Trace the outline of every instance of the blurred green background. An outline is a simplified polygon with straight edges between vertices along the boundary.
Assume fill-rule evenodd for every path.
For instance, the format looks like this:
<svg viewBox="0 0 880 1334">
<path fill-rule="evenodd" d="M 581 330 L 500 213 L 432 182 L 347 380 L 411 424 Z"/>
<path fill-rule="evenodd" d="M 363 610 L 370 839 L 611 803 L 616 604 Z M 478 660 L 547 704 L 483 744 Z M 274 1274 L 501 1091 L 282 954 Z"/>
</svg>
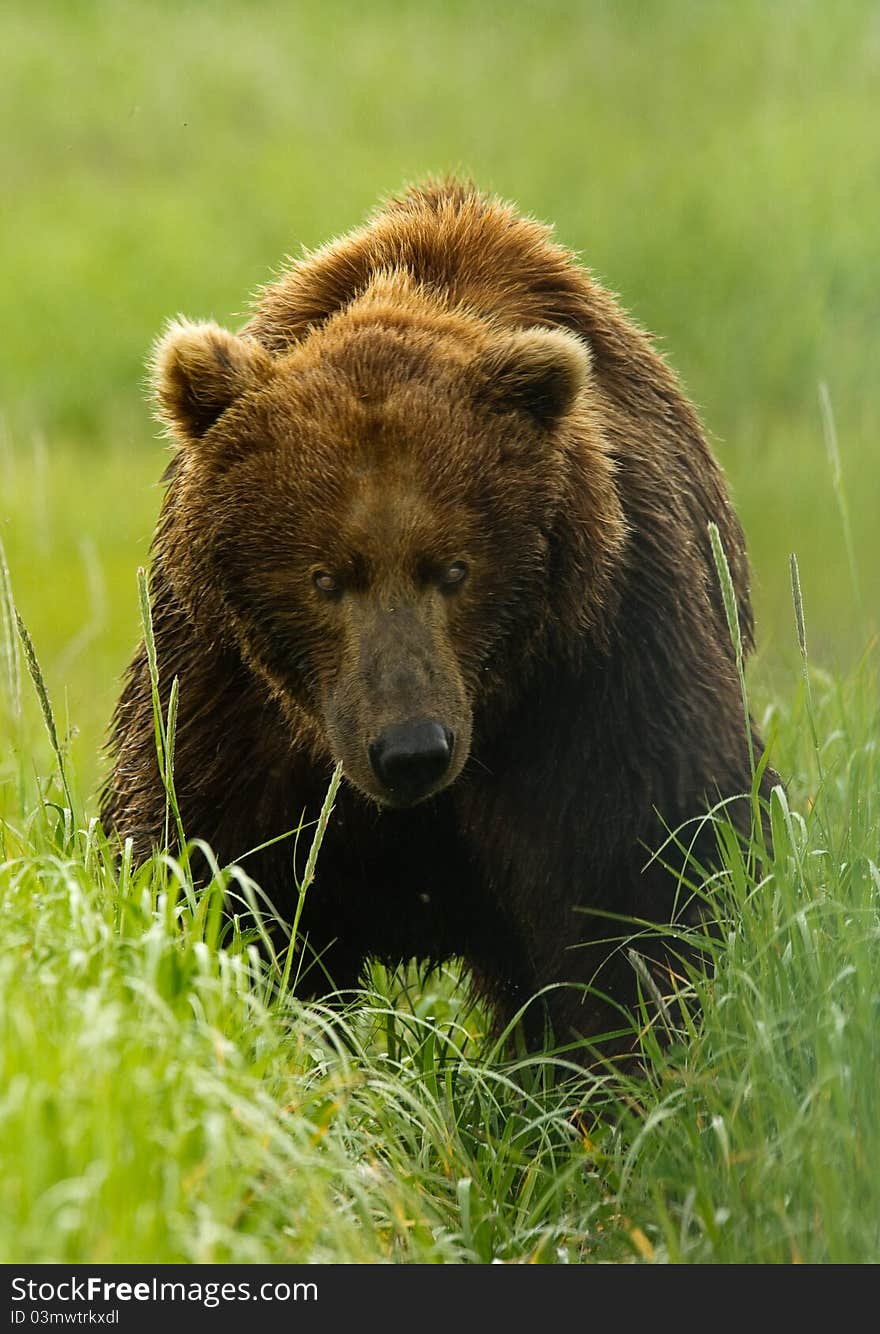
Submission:
<svg viewBox="0 0 880 1334">
<path fill-rule="evenodd" d="M 660 342 L 703 415 L 743 517 L 753 561 L 760 653 L 753 679 L 765 700 L 792 679 L 797 652 L 789 594 L 788 553 L 799 555 L 812 658 L 828 668 L 848 668 L 876 632 L 880 554 L 880 5 L 864 2 L 653 0 L 517 3 L 420 0 L 164 3 L 6 3 L 0 22 L 0 256 L 0 525 L 18 605 L 33 634 L 62 725 L 80 729 L 73 753 L 84 785 L 93 786 L 100 769 L 98 747 L 137 628 L 135 569 L 146 556 L 165 456 L 145 400 L 142 365 L 162 322 L 177 312 L 239 325 L 251 294 L 303 245 L 314 246 L 358 223 L 378 198 L 429 172 L 459 170 L 549 222 Z M 862 606 L 860 613 L 823 434 L 819 384 L 826 383 L 838 433 Z"/>
</svg>

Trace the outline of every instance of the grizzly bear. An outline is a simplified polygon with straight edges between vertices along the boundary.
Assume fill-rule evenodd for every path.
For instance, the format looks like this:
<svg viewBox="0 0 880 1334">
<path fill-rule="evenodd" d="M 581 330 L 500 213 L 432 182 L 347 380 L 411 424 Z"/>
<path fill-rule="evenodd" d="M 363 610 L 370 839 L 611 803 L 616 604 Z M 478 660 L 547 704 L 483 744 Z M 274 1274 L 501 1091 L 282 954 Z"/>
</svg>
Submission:
<svg viewBox="0 0 880 1334">
<path fill-rule="evenodd" d="M 568 1044 L 619 1038 L 646 974 L 625 943 L 650 962 L 661 991 L 669 987 L 677 950 L 646 924 L 684 920 L 694 868 L 717 863 L 717 838 L 705 811 L 720 801 L 747 838 L 752 774 L 739 682 L 707 525 L 717 524 L 730 567 L 745 648 L 753 645 L 744 536 L 691 404 L 649 339 L 546 227 L 459 181 L 429 182 L 384 205 L 364 227 L 299 260 L 258 295 L 250 322 L 236 335 L 210 323 L 173 322 L 157 346 L 153 366 L 157 407 L 175 445 L 154 543 L 151 590 L 162 699 L 179 679 L 175 785 L 185 835 L 207 841 L 221 865 L 242 861 L 282 916 L 292 916 L 308 838 L 283 837 L 318 814 L 336 763 L 344 776 L 300 923 L 302 995 L 356 987 L 367 963 L 461 959 L 501 1026 L 525 1010 L 527 1039 Z M 144 858 L 165 839 L 166 798 L 157 763 L 148 661 L 142 645 L 132 662 L 112 723 L 113 768 L 105 788 L 101 818 Z"/>
</svg>

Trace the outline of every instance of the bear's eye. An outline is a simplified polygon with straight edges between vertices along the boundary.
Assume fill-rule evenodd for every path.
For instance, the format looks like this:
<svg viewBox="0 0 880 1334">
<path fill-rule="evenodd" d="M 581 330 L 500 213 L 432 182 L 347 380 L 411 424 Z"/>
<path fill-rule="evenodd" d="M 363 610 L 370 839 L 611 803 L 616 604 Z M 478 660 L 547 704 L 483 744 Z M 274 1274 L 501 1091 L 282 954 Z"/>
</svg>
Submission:
<svg viewBox="0 0 880 1334">
<path fill-rule="evenodd" d="M 454 561 L 440 572 L 439 581 L 442 588 L 449 589 L 456 587 L 463 583 L 468 574 L 468 565 L 462 561 Z"/>
<path fill-rule="evenodd" d="M 312 577 L 315 587 L 321 592 L 327 595 L 332 595 L 341 591 L 341 582 L 338 577 L 328 571 L 320 570 L 314 573 Z"/>
</svg>

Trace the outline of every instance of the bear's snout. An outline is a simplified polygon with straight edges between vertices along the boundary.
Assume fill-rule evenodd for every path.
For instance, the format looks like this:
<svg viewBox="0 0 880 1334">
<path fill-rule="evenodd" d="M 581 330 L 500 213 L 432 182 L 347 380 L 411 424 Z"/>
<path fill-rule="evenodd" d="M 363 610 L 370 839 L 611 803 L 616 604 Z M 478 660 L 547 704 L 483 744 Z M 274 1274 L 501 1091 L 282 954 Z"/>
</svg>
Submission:
<svg viewBox="0 0 880 1334">
<path fill-rule="evenodd" d="M 386 726 L 368 747 L 369 758 L 374 774 L 395 804 L 408 805 L 413 804 L 428 795 L 446 773 L 450 765 L 454 744 L 453 734 L 439 722 L 434 720 L 413 720 Z"/>
</svg>

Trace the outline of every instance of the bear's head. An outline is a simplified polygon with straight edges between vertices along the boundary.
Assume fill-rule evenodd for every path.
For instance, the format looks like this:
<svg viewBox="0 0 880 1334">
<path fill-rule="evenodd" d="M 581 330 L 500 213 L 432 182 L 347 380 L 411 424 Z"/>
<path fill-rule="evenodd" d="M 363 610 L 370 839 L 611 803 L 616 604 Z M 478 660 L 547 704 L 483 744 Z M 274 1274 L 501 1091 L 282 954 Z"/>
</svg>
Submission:
<svg viewBox="0 0 880 1334">
<path fill-rule="evenodd" d="M 161 414 L 178 446 L 157 543 L 164 567 L 205 645 L 231 643 L 282 704 L 301 736 L 305 717 L 316 744 L 362 792 L 382 805 L 407 806 L 436 793 L 459 777 L 487 717 L 503 727 L 506 703 L 519 699 L 543 661 L 598 643 L 624 531 L 611 461 L 591 396 L 590 351 L 577 336 L 555 328 L 498 328 L 462 309 L 447 310 L 402 275 L 389 274 L 281 355 L 211 324 L 174 323 L 157 346 L 153 381 Z"/>
</svg>

